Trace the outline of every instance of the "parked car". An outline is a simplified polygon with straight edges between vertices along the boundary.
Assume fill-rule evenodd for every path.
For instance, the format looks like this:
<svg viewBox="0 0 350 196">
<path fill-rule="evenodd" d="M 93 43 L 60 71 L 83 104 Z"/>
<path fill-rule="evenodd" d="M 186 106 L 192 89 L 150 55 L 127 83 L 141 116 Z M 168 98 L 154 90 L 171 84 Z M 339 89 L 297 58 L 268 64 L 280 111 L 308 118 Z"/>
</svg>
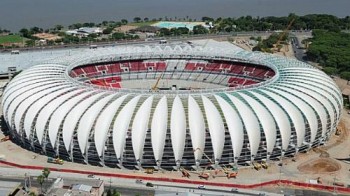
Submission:
<svg viewBox="0 0 350 196">
<path fill-rule="evenodd" d="M 143 182 L 143 180 L 137 179 L 135 182 L 138 184 L 142 184 Z"/>
<path fill-rule="evenodd" d="M 200 185 L 199 184 L 198 189 L 205 189 L 205 186 L 204 185 Z"/>
<path fill-rule="evenodd" d="M 146 184 L 147 187 L 154 187 L 154 185 L 152 183 L 148 182 Z"/>
</svg>

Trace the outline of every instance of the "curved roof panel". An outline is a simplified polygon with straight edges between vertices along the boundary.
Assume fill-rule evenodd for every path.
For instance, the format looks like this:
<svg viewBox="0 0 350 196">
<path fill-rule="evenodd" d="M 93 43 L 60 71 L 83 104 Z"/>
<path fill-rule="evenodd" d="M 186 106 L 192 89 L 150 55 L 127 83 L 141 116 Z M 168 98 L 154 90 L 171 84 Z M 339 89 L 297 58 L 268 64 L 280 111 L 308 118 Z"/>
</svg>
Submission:
<svg viewBox="0 0 350 196">
<path fill-rule="evenodd" d="M 233 51 L 217 48 L 205 48 L 195 45 L 191 47 L 187 45 L 146 46 L 142 47 L 136 45 L 131 48 L 111 48 L 101 53 L 89 49 L 91 55 L 71 56 L 54 60 L 61 63 L 42 64 L 31 67 L 16 76 L 7 86 L 3 94 L 2 105 L 4 117 L 12 133 L 24 146 L 41 145 L 44 153 L 55 152 L 57 156 L 70 155 L 74 161 L 85 156 L 89 163 L 96 162 L 107 165 L 119 163 L 117 167 L 141 165 L 167 167 L 178 166 L 203 166 L 207 161 L 202 156 L 221 164 L 251 161 L 255 158 L 267 159 L 269 154 L 276 156 L 290 155 L 300 150 L 306 150 L 321 141 L 326 141 L 339 122 L 343 103 L 342 97 L 339 89 L 332 79 L 312 66 L 302 62 L 273 55 L 243 51 Z M 147 85 L 128 89 L 125 80 L 134 80 L 143 84 L 143 79 L 154 80 L 158 77 L 168 80 L 176 78 L 176 83 L 164 82 L 163 86 L 177 85 L 170 89 L 148 89 Z M 130 67 L 117 73 L 112 69 L 119 67 Z M 118 81 L 109 81 L 109 77 L 118 77 Z M 102 84 L 94 84 L 94 80 L 106 81 Z M 94 155 L 88 154 L 96 150 Z"/>
<path fill-rule="evenodd" d="M 156 161 L 160 161 L 162 158 L 165 145 L 166 134 L 167 132 L 168 111 L 167 99 L 166 96 L 163 96 L 158 103 L 156 107 L 152 118 L 151 131 L 151 137 L 152 145 L 154 156 Z"/>
<path fill-rule="evenodd" d="M 179 96 L 176 96 L 173 102 L 171 113 L 171 123 L 170 127 L 171 133 L 171 137 L 172 145 L 174 153 L 175 161 L 181 161 L 184 151 L 186 135 L 186 114 L 181 100 Z"/>
</svg>

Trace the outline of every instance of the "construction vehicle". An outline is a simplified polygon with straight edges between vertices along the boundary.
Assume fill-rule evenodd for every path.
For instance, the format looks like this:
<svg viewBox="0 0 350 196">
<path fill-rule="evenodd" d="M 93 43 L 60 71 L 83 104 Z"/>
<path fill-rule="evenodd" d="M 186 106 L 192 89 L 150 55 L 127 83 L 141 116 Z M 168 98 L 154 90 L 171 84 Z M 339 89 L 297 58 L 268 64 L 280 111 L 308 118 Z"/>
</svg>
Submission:
<svg viewBox="0 0 350 196">
<path fill-rule="evenodd" d="M 179 170 L 182 172 L 182 177 L 185 177 L 190 178 L 190 174 L 189 171 L 185 170 L 187 169 L 185 169 L 183 168 Z"/>
<path fill-rule="evenodd" d="M 262 168 L 261 164 L 257 163 L 259 162 L 254 162 L 254 160 L 252 163 L 255 170 L 257 170 L 257 171 L 261 169 Z"/>
<path fill-rule="evenodd" d="M 199 176 L 200 179 L 203 179 L 208 180 L 209 176 L 210 178 L 210 173 L 204 173 L 204 170 Z"/>
<path fill-rule="evenodd" d="M 238 174 L 238 172 L 230 172 L 226 174 L 226 176 L 228 179 L 232 178 L 236 178 Z"/>
<path fill-rule="evenodd" d="M 237 168 L 233 168 L 232 170 L 234 171 L 232 172 L 231 173 L 227 167 L 223 167 L 223 172 L 227 175 L 225 176 L 229 179 L 231 178 L 235 178 L 239 175 L 238 174 Z"/>
<path fill-rule="evenodd" d="M 268 169 L 268 166 L 266 162 L 264 160 L 263 162 L 262 160 L 261 165 L 263 169 Z"/>
<path fill-rule="evenodd" d="M 1 138 L 0 142 L 5 142 L 11 139 L 10 138 L 9 136 L 4 136 L 6 137 Z"/>
<path fill-rule="evenodd" d="M 146 168 L 145 171 L 146 174 L 153 174 L 154 173 L 154 169 L 152 168 Z"/>
<path fill-rule="evenodd" d="M 287 27 L 283 31 L 280 35 L 279 38 L 274 46 L 274 48 L 272 48 L 272 51 L 276 51 L 280 52 L 280 49 L 282 49 L 277 47 L 281 44 L 283 38 L 289 31 L 291 27 L 295 20 L 294 17 L 289 23 Z M 288 49 L 287 49 L 288 47 L 286 47 L 286 51 L 284 53 L 288 51 Z"/>
<path fill-rule="evenodd" d="M 48 163 L 52 163 L 56 164 L 63 165 L 64 161 L 62 159 L 58 158 L 56 158 L 48 157 L 47 161 Z"/>
</svg>

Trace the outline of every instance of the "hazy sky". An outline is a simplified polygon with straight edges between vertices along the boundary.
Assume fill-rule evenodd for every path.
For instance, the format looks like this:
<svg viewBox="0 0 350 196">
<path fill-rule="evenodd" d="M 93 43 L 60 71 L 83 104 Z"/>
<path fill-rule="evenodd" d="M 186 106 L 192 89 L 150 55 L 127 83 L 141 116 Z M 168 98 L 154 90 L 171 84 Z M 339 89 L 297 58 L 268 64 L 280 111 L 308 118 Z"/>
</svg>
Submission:
<svg viewBox="0 0 350 196">
<path fill-rule="evenodd" d="M 104 20 L 119 20 L 123 18 L 131 20 L 136 16 L 152 18 L 167 17 L 173 17 L 183 18 L 187 16 L 200 19 L 203 16 L 219 17 L 220 16 L 226 17 L 228 16 L 233 17 L 249 15 L 256 16 L 266 16 L 270 15 L 281 16 L 287 15 L 292 12 L 301 15 L 313 13 L 319 13 L 332 14 L 341 17 L 350 15 L 350 0 L 97 0 L 0 0 L 0 27 L 16 31 L 22 27 L 28 27 L 37 26 L 45 28 L 59 24 L 66 25 L 78 22 L 100 22 Z"/>
</svg>

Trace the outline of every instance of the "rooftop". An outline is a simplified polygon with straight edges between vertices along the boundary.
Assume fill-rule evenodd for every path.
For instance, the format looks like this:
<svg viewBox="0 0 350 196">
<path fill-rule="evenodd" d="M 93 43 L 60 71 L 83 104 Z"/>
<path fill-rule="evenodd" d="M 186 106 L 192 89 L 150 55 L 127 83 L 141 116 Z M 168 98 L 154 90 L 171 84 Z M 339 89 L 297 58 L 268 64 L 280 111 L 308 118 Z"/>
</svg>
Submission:
<svg viewBox="0 0 350 196">
<path fill-rule="evenodd" d="M 99 179 L 87 179 L 77 178 L 75 179 L 64 179 L 63 184 L 64 182 L 63 186 L 68 187 L 72 186 L 73 185 L 82 185 L 89 186 L 93 188 L 98 188 L 102 186 L 103 186 L 103 181 Z M 83 187 L 84 189 L 84 186 Z"/>
</svg>

